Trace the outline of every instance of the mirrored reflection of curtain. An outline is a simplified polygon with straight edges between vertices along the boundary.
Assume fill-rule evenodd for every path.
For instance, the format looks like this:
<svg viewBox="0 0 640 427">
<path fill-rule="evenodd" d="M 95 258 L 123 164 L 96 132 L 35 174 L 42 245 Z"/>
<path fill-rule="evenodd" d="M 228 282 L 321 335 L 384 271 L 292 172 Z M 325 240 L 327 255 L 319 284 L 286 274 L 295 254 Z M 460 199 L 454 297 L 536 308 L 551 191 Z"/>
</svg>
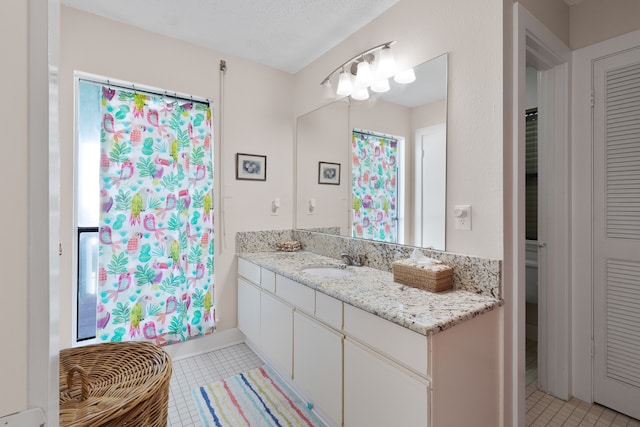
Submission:
<svg viewBox="0 0 640 427">
<path fill-rule="evenodd" d="M 354 130 L 352 136 L 352 157 L 353 219 L 352 236 L 386 242 L 397 242 L 397 236 L 398 156 L 398 140 L 393 138 Z"/>
<path fill-rule="evenodd" d="M 102 114 L 100 178 L 101 211 L 99 225 L 99 290 L 97 312 L 97 337 L 99 341 L 150 341 L 160 345 L 186 340 L 191 337 L 210 333 L 214 330 L 213 279 L 213 181 L 211 111 L 208 105 L 194 102 L 181 103 L 154 96 L 102 87 Z"/>
</svg>

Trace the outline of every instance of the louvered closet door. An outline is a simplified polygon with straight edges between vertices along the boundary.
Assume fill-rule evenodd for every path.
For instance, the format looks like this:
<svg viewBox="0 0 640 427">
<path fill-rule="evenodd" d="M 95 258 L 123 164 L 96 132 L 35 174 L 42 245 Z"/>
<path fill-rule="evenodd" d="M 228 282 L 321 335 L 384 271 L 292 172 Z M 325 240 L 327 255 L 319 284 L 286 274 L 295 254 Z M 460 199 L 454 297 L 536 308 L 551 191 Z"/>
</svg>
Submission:
<svg viewBox="0 0 640 427">
<path fill-rule="evenodd" d="M 594 326 L 595 353 L 594 358 L 594 401 L 640 419 L 640 47 L 595 62 L 593 71 L 594 97 L 593 128 L 594 132 L 593 233 Z"/>
</svg>

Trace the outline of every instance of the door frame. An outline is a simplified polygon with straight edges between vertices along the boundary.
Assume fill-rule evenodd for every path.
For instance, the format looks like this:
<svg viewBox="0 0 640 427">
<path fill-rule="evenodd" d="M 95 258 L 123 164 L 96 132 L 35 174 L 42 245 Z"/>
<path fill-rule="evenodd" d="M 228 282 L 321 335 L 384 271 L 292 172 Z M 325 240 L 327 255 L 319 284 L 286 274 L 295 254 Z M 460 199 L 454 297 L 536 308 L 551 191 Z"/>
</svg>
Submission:
<svg viewBox="0 0 640 427">
<path fill-rule="evenodd" d="M 29 66 L 28 89 L 28 113 L 30 117 L 45 117 L 49 120 L 30 120 L 28 126 L 28 158 L 29 172 L 28 199 L 29 203 L 28 224 L 28 255 L 29 261 L 28 294 L 29 308 L 27 316 L 28 326 L 28 349 L 27 364 L 28 368 L 27 403 L 29 408 L 39 408 L 43 410 L 47 426 L 58 425 L 59 413 L 59 264 L 59 210 L 60 178 L 59 165 L 60 143 L 59 139 L 58 70 L 60 35 L 60 0 L 28 0 Z"/>
<path fill-rule="evenodd" d="M 537 69 L 548 70 L 541 80 L 539 112 L 544 108 L 554 114 L 547 114 L 546 125 L 539 133 L 553 139 L 546 156 L 542 158 L 550 182 L 554 183 L 546 194 L 547 210 L 546 226 L 548 230 L 547 253 L 548 265 L 546 282 L 556 284 L 541 291 L 539 303 L 547 313 L 539 328 L 540 340 L 546 352 L 539 377 L 549 392 L 563 398 L 568 398 L 570 381 L 570 348 L 568 344 L 570 323 L 570 263 L 570 215 L 569 100 L 571 50 L 519 3 L 513 5 L 513 132 L 511 145 L 506 151 L 505 180 L 512 183 L 505 188 L 508 207 L 505 221 L 505 283 L 513 288 L 505 287 L 504 292 L 507 309 L 505 315 L 505 352 L 509 359 L 505 394 L 512 390 L 511 420 L 505 419 L 507 425 L 524 425 L 525 401 L 525 216 L 525 151 L 526 63 L 535 64 Z"/>
<path fill-rule="evenodd" d="M 422 137 L 435 135 L 443 141 L 444 146 L 443 154 L 445 159 L 436 159 L 441 161 L 434 162 L 441 165 L 443 169 L 441 175 L 443 187 L 447 187 L 445 183 L 447 170 L 446 165 L 446 155 L 447 151 L 446 142 L 446 123 L 440 123 L 415 129 L 412 149 L 414 154 L 414 160 L 413 170 L 415 171 L 412 186 L 414 195 L 413 218 L 413 223 L 411 227 L 413 231 L 414 241 L 415 246 L 426 247 L 423 240 L 425 227 L 423 222 L 424 188 L 423 166 L 424 162 L 423 144 Z M 432 244 L 427 246 L 433 249 L 440 250 L 444 250 L 446 246 L 446 189 L 443 189 L 442 196 L 442 203 L 440 207 L 441 222 L 434 228 L 438 229 L 441 235 L 442 244 L 436 246 Z M 420 143 L 421 150 L 418 154 L 418 142 Z M 416 196 L 419 191 L 420 197 Z"/>
<path fill-rule="evenodd" d="M 594 61 L 636 47 L 640 45 L 640 31 L 636 31 L 573 51 L 572 130 L 572 207 L 573 212 L 585 212 L 587 215 L 576 215 L 572 224 L 572 245 L 573 249 L 572 266 L 572 328 L 571 332 L 572 358 L 572 394 L 581 400 L 593 403 L 593 371 L 594 365 L 593 308 L 593 273 L 591 268 L 583 268 L 592 265 L 593 239 L 592 225 L 593 221 L 593 137 L 592 110 L 593 68 Z"/>
</svg>

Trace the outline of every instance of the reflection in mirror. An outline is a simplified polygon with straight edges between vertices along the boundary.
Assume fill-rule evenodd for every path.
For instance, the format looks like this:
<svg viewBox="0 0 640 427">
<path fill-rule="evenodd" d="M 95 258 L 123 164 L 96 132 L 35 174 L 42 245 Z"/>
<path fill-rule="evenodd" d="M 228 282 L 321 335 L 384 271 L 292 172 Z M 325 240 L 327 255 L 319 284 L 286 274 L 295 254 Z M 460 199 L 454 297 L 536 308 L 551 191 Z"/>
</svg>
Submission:
<svg viewBox="0 0 640 427">
<path fill-rule="evenodd" d="M 391 91 L 382 94 L 374 93 L 367 101 L 339 100 L 298 118 L 297 128 L 296 199 L 296 227 L 360 238 L 445 250 L 446 155 L 447 59 L 446 54 L 415 67 L 416 81 L 403 85 L 391 81 Z M 318 176 L 320 161 L 340 164 L 340 185 L 324 185 Z"/>
</svg>

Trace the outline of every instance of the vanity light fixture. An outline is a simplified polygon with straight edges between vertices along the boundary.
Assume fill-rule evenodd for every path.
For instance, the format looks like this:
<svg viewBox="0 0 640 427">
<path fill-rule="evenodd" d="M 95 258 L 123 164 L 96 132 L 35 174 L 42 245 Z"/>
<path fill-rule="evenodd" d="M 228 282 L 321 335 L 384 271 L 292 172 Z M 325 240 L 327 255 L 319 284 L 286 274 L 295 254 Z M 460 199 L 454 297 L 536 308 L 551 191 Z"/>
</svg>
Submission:
<svg viewBox="0 0 640 427">
<path fill-rule="evenodd" d="M 375 82 L 374 77 L 369 63 L 363 57 L 361 61 L 357 64 L 356 81 L 356 87 L 361 88 L 366 88 Z"/>
<path fill-rule="evenodd" d="M 320 84 L 324 87 L 325 97 L 330 93 L 333 97 L 331 81 L 332 76 L 339 71 L 338 86 L 335 95 L 340 96 L 349 96 L 357 100 L 365 100 L 369 98 L 369 89 L 375 92 L 387 92 L 390 88 L 388 79 L 394 77 L 395 81 L 402 84 L 409 83 L 415 80 L 415 75 L 412 68 L 404 71 L 402 76 L 396 75 L 397 71 L 391 48 L 395 41 L 389 41 L 359 53 L 333 70 Z"/>
<path fill-rule="evenodd" d="M 343 69 L 339 76 L 339 80 L 338 87 L 336 93 L 341 96 L 346 96 L 350 95 L 353 91 L 353 86 L 351 80 L 351 74 L 345 71 L 343 66 Z M 330 84 L 330 80 L 327 78 L 325 82 Z"/>
<path fill-rule="evenodd" d="M 378 58 L 377 65 L 377 74 L 381 77 L 388 78 L 392 76 L 396 71 L 396 65 L 391 50 L 390 45 L 385 45 L 380 51 Z"/>
<path fill-rule="evenodd" d="M 351 93 L 351 97 L 356 100 L 365 100 L 369 98 L 369 93 L 366 87 L 365 87 L 358 89 Z"/>
<path fill-rule="evenodd" d="M 387 78 L 385 78 L 375 82 L 371 87 L 371 90 L 374 92 L 381 93 L 386 92 L 390 90 L 390 86 Z"/>
<path fill-rule="evenodd" d="M 412 82 L 415 81 L 416 77 L 413 68 L 410 68 L 399 73 L 395 76 L 394 77 L 394 81 L 395 81 L 400 84 L 407 84 Z"/>
</svg>

